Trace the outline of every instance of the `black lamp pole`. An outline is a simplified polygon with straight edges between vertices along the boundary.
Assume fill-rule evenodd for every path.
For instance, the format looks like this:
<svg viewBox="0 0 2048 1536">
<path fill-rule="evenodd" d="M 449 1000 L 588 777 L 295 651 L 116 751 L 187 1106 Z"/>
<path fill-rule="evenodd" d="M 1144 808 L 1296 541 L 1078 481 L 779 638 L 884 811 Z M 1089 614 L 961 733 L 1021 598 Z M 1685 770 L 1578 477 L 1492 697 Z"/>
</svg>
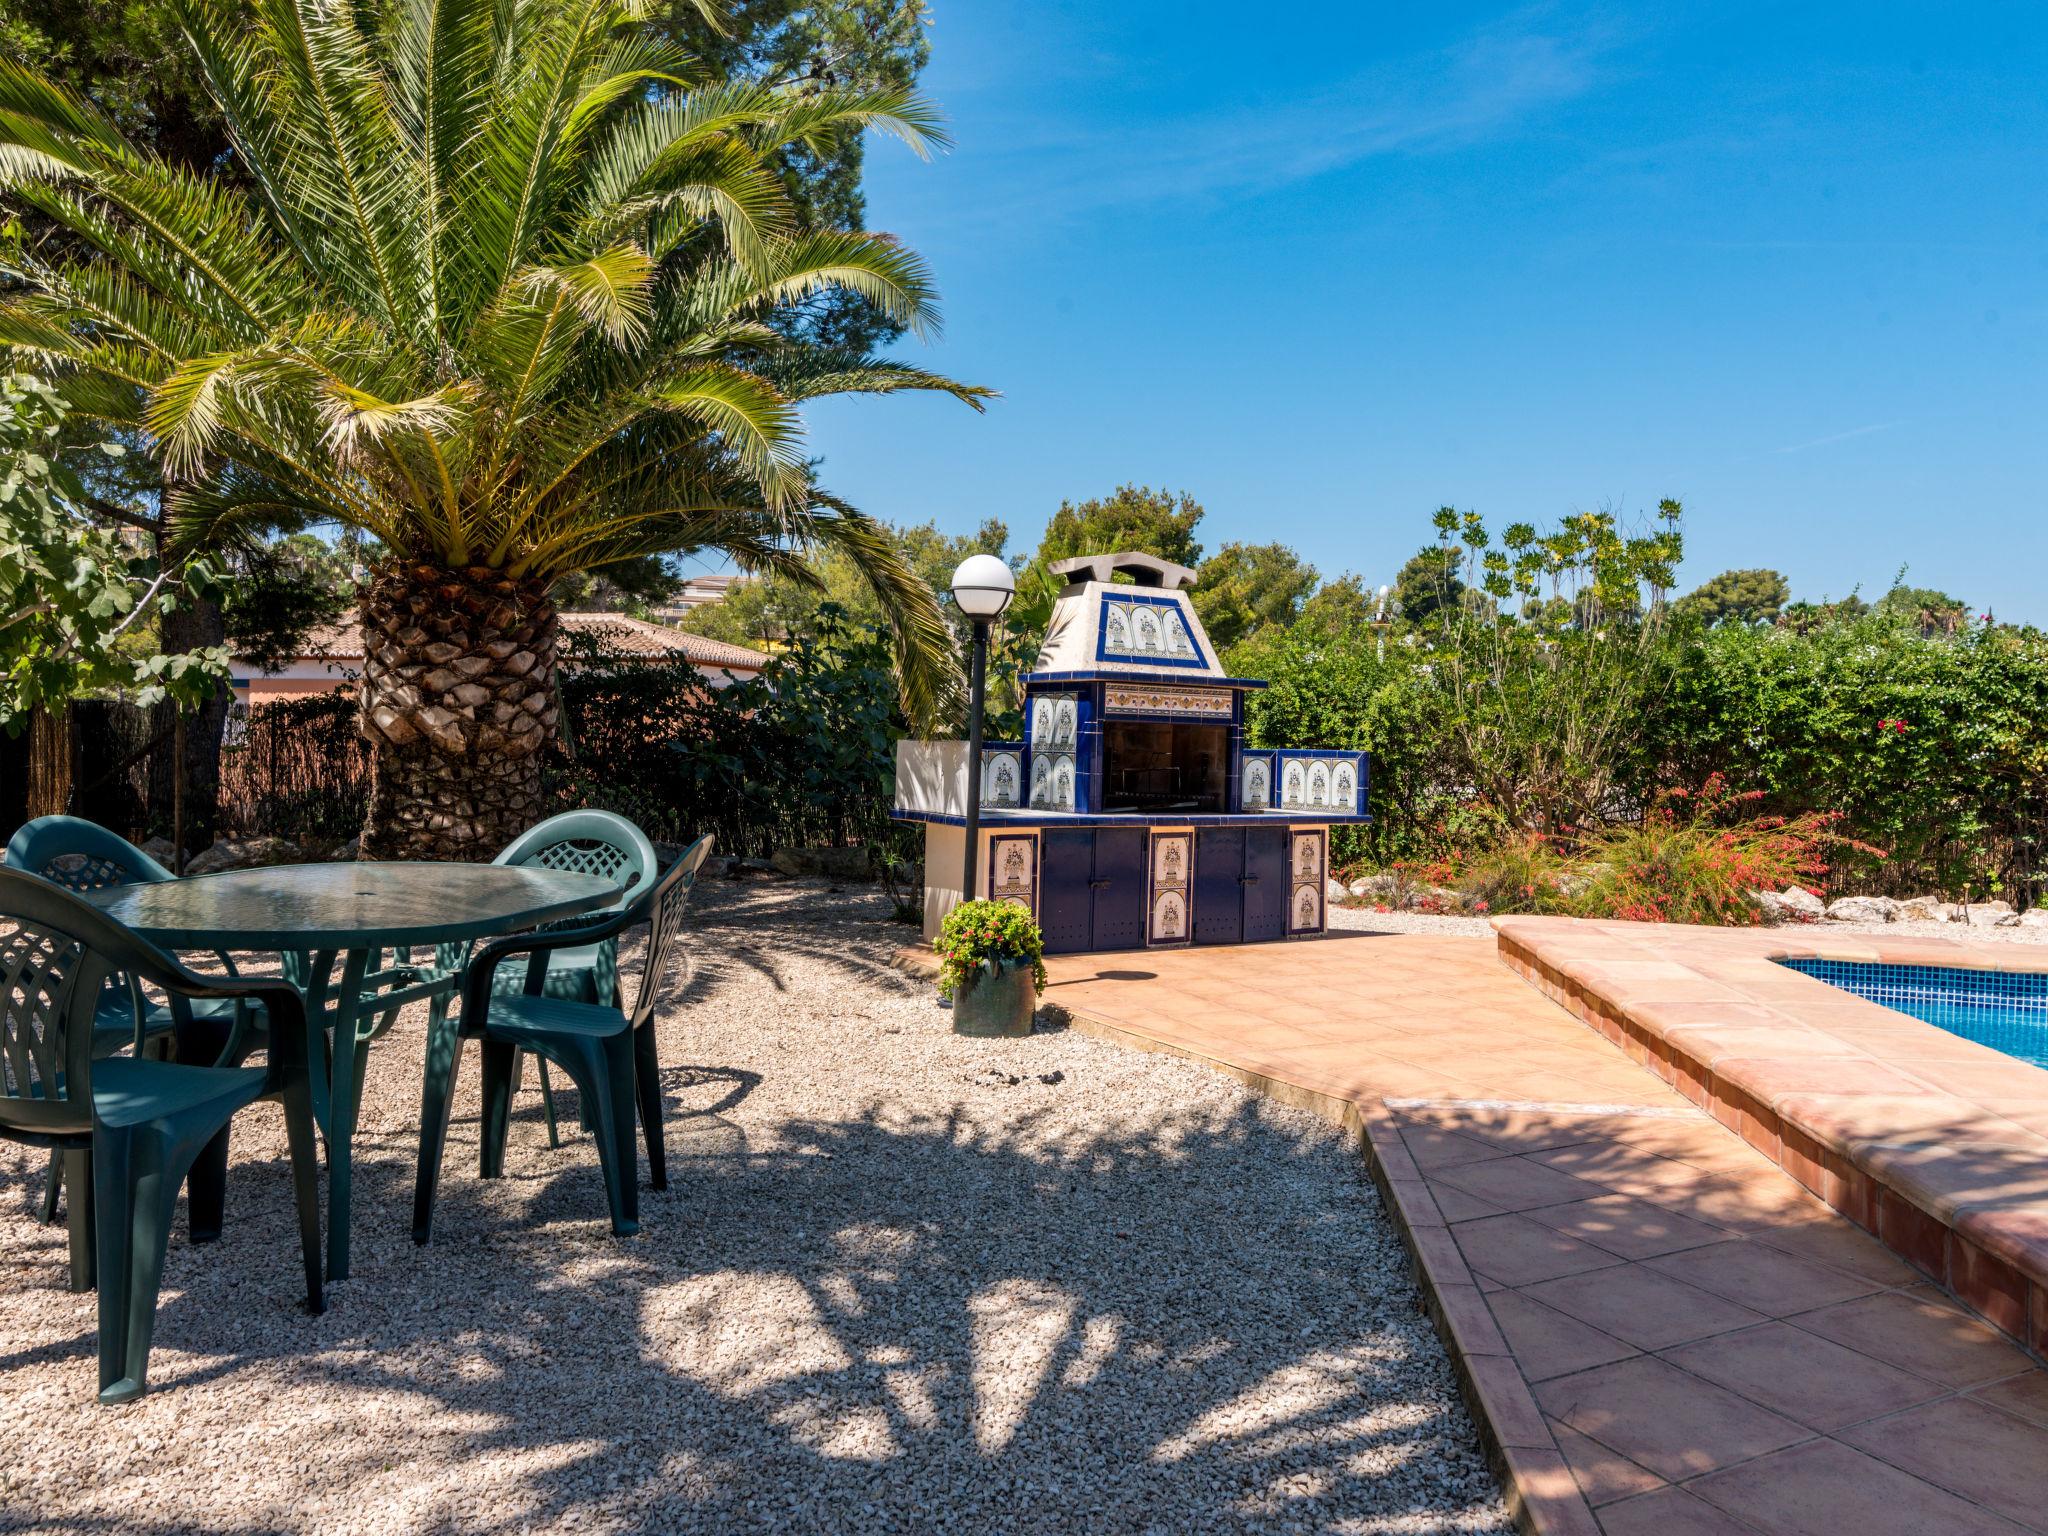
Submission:
<svg viewBox="0 0 2048 1536">
<path fill-rule="evenodd" d="M 984 729 L 985 679 L 986 659 L 990 628 L 988 619 L 974 618 L 971 653 L 969 717 L 967 801 L 965 811 L 965 835 L 966 841 L 962 900 L 976 900 L 976 887 L 980 822 L 981 760 Z"/>
</svg>

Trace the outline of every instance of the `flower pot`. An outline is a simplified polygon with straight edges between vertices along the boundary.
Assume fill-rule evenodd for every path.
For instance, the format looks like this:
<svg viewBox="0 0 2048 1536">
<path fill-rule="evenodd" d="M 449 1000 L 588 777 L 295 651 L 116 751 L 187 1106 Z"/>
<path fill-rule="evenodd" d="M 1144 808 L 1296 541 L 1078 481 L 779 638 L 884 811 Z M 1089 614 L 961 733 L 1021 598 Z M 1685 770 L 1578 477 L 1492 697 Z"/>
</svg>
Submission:
<svg viewBox="0 0 2048 1536">
<path fill-rule="evenodd" d="M 1017 1037 L 1030 1035 L 1037 999 L 1037 989 L 1030 961 L 997 961 L 993 973 L 984 968 L 955 989 L 953 1000 L 953 1029 L 956 1034 L 979 1037 Z"/>
</svg>

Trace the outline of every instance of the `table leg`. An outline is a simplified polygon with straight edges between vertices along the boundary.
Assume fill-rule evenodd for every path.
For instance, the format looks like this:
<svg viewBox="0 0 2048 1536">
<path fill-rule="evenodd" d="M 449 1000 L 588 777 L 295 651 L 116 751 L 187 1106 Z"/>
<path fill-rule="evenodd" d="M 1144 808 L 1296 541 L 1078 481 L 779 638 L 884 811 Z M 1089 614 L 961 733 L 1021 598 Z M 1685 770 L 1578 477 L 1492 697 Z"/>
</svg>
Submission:
<svg viewBox="0 0 2048 1536">
<path fill-rule="evenodd" d="M 349 1217 L 352 1176 L 351 1142 L 357 1119 L 358 1054 L 366 1045 L 357 1038 L 357 1016 L 362 1006 L 361 989 L 371 952 L 356 949 L 347 951 L 340 984 L 335 990 L 332 1059 L 329 1089 L 328 1160 L 329 1165 L 327 1275 L 331 1282 L 349 1277 Z"/>
<path fill-rule="evenodd" d="M 325 1025 L 325 1008 L 331 989 L 331 977 L 337 950 L 288 951 L 282 955 L 284 978 L 299 990 L 304 1000 L 309 1033 L 308 1048 L 309 1084 L 315 1120 L 323 1139 L 328 1135 L 331 1118 L 329 1086 L 332 1066 L 332 1053 Z"/>
</svg>

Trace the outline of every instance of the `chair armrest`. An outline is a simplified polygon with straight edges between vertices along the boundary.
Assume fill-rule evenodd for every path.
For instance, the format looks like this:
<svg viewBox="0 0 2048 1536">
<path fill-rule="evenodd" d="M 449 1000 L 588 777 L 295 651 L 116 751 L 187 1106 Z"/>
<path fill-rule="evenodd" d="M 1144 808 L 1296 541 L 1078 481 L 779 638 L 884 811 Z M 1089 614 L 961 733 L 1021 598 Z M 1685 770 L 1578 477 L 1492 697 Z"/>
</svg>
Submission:
<svg viewBox="0 0 2048 1536">
<path fill-rule="evenodd" d="M 273 1075 L 290 1065 L 306 1067 L 309 1062 L 304 1001 L 296 987 L 278 978 L 223 978 L 206 976 L 189 970 L 174 955 L 138 945 L 122 959 L 122 968 L 131 976 L 131 986 L 145 979 L 163 989 L 175 1014 L 187 1012 L 191 1000 L 231 1000 L 240 1004 L 261 1003 L 269 1023 L 269 1057 Z M 237 1047 L 244 1031 L 245 1008 L 237 1008 L 237 1019 L 227 1044 L 230 1053 Z M 140 1048 L 141 1008 L 137 992 L 137 1044 Z"/>
<path fill-rule="evenodd" d="M 539 930 L 493 939 L 472 952 L 463 978 L 461 1018 L 466 1028 L 481 1029 L 487 1017 L 495 972 L 503 961 L 522 954 L 528 957 L 524 993 L 537 996 L 544 988 L 548 955 L 559 949 L 599 943 L 616 938 L 625 929 L 646 918 L 636 904 L 622 911 L 601 914 L 598 918 L 570 927 Z"/>
</svg>

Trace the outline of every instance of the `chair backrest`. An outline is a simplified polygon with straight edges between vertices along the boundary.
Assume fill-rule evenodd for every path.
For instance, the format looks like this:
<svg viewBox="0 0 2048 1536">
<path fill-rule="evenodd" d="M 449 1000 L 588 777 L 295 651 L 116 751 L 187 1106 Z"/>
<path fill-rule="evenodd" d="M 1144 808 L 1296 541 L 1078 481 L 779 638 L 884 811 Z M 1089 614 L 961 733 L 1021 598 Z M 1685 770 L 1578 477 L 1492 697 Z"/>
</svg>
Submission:
<svg viewBox="0 0 2048 1536">
<path fill-rule="evenodd" d="M 647 834 L 625 818 L 602 810 L 578 810 L 557 815 L 524 832 L 492 860 L 499 865 L 532 865 L 593 875 L 616 882 L 622 889 L 621 900 L 608 910 L 617 911 L 652 882 L 660 863 Z"/>
<path fill-rule="evenodd" d="M 118 970 L 158 978 L 178 969 L 173 962 L 132 932 L 66 890 L 24 870 L 0 869 L 0 920 L 13 926 L 0 939 L 0 1128 L 47 1134 L 75 1134 L 92 1129 L 90 1078 L 96 1004 L 103 987 Z"/>
<path fill-rule="evenodd" d="M 80 818 L 57 815 L 38 818 L 23 825 L 9 842 L 4 861 L 8 868 L 23 870 L 75 892 L 123 885 L 169 881 L 177 877 L 170 870 L 125 839 L 95 823 Z"/>
<path fill-rule="evenodd" d="M 635 1028 L 648 1021 L 677 951 L 676 938 L 695 877 L 711 851 L 713 839 L 708 833 L 686 849 L 641 899 L 635 911 L 644 910 L 649 929 L 643 966 L 630 1020 Z"/>
</svg>

